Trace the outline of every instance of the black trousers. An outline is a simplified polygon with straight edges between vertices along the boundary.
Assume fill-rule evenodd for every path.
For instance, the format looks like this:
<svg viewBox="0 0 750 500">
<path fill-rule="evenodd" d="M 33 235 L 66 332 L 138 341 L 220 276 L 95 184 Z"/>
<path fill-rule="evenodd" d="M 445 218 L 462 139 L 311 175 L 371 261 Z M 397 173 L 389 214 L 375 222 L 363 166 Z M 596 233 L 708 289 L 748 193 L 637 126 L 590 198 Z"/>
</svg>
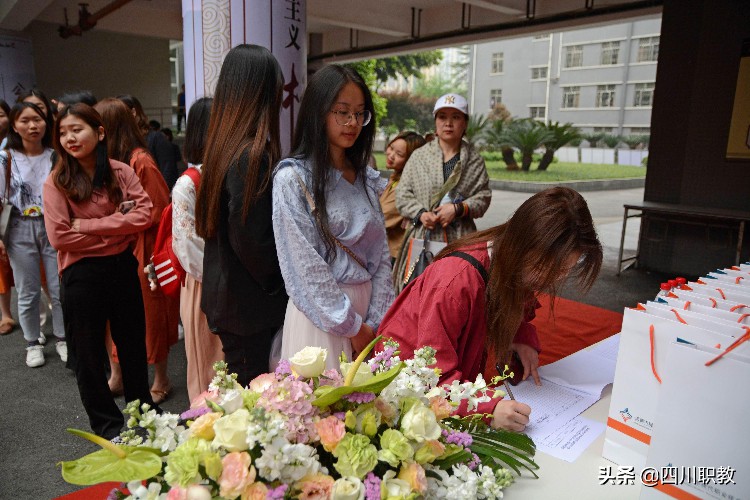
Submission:
<svg viewBox="0 0 750 500">
<path fill-rule="evenodd" d="M 118 407 L 108 387 L 106 370 L 109 364 L 105 344 L 106 325 L 109 320 L 112 338 L 117 348 L 123 377 L 124 394 L 126 401 L 139 400 L 143 403 L 153 404 L 149 389 L 145 339 L 145 318 L 142 294 L 138 277 L 138 263 L 130 250 L 113 256 L 84 258 L 64 270 L 61 279 L 61 296 L 67 344 L 71 352 L 81 400 L 88 415 L 92 430 L 98 435 L 110 439 L 118 435 L 124 423 L 123 413 Z"/>
<path fill-rule="evenodd" d="M 278 330 L 278 326 L 258 332 L 250 336 L 243 336 L 221 331 L 217 332 L 221 340 L 225 359 L 229 372 L 238 374 L 237 382 L 244 387 L 257 376 L 269 372 L 269 358 L 274 335 Z"/>
</svg>

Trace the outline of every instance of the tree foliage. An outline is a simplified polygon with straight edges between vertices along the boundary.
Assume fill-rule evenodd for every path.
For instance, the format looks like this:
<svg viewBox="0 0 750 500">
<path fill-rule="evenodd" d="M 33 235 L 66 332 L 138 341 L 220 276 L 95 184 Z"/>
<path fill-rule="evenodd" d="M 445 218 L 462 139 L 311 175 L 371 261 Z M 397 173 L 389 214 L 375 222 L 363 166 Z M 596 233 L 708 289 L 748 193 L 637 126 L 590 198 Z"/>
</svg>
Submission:
<svg viewBox="0 0 750 500">
<path fill-rule="evenodd" d="M 442 52 L 438 50 L 429 51 L 377 59 L 375 66 L 375 74 L 379 84 L 385 83 L 390 78 L 396 78 L 400 76 L 407 78 L 411 76 L 421 78 L 423 69 L 439 64 L 442 59 Z"/>
<path fill-rule="evenodd" d="M 377 126 L 387 113 L 388 102 L 377 93 L 378 85 L 378 81 L 376 73 L 376 60 L 371 59 L 344 64 L 344 65 L 357 71 L 363 79 L 370 90 L 373 99 L 374 115 Z"/>
<path fill-rule="evenodd" d="M 423 134 L 434 129 L 434 122 L 432 111 L 434 103 L 434 99 L 410 94 L 407 92 L 390 92 L 388 93 L 381 93 L 381 97 L 387 100 L 388 104 L 387 114 L 380 123 L 385 127 L 395 127 L 396 131 L 413 130 Z"/>
</svg>

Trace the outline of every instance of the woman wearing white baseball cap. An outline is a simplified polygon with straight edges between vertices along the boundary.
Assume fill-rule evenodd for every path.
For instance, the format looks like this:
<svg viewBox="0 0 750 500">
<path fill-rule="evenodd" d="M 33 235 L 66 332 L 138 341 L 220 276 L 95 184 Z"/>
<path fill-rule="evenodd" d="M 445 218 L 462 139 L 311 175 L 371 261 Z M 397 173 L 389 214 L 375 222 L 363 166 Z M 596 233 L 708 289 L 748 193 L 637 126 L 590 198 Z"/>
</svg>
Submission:
<svg viewBox="0 0 750 500">
<path fill-rule="evenodd" d="M 434 110 L 436 139 L 415 151 L 405 165 L 401 179 L 396 189 L 396 207 L 402 216 L 412 221 L 411 231 L 407 232 L 401 252 L 394 266 L 394 282 L 399 283 L 398 277 L 403 276 L 410 238 L 423 238 L 426 231 L 430 231 L 429 240 L 451 242 L 460 237 L 476 231 L 474 219 L 483 216 L 490 204 L 492 194 L 484 160 L 479 153 L 464 137 L 468 122 L 468 105 L 464 97 L 453 92 L 438 98 Z"/>
</svg>

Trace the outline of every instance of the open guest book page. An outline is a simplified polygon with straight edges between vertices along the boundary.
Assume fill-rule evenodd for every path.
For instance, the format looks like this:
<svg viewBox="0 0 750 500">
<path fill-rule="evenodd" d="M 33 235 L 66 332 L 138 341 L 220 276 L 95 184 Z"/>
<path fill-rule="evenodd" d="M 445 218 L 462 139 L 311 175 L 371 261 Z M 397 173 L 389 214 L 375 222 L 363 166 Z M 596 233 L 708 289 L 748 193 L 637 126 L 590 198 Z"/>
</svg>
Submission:
<svg viewBox="0 0 750 500">
<path fill-rule="evenodd" d="M 579 351 L 554 363 L 539 368 L 542 385 L 536 386 L 531 377 L 512 388 L 516 400 L 528 404 L 531 408 L 530 422 L 525 431 L 535 442 L 538 450 L 570 462 L 574 461 L 606 428 L 603 424 L 579 417 L 581 413 L 599 400 L 603 389 L 613 382 L 619 339 L 619 333 L 599 343 L 590 349 Z"/>
</svg>

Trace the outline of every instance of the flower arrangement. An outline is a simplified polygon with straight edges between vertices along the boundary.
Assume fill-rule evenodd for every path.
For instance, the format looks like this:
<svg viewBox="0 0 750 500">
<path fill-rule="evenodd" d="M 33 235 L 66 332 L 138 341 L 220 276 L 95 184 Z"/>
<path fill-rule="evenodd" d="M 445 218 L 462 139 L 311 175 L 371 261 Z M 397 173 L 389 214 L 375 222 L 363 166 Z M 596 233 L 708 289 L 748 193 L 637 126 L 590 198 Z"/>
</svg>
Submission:
<svg viewBox="0 0 750 500">
<path fill-rule="evenodd" d="M 434 498 L 466 499 L 503 497 L 502 490 L 514 481 L 509 468 L 520 474 L 523 468 L 535 476 L 534 443 L 523 434 L 491 429 L 480 415 L 460 418 L 451 415 L 460 402 L 466 400 L 468 409 L 503 394 L 488 387 L 480 374 L 474 382 L 438 386 L 439 370 L 429 367 L 436 363 L 435 350 L 427 346 L 416 351 L 413 359 L 399 360 L 398 343 L 386 341 L 383 349 L 365 363 L 366 356 L 379 339 L 374 340 L 353 363 L 341 358 L 341 370 L 325 370 L 327 351 L 308 346 L 271 373 L 260 375 L 243 389 L 221 361 L 214 366 L 217 374 L 206 392 L 182 415 L 158 414 L 147 405 L 132 401 L 124 412 L 130 417 L 118 445 L 81 431 L 70 430 L 101 445 L 103 449 L 74 461 L 61 463 L 64 480 L 85 485 L 108 481 L 126 482 L 128 492 L 113 490 L 112 498 L 153 499 L 311 499 L 362 500 Z"/>
</svg>

